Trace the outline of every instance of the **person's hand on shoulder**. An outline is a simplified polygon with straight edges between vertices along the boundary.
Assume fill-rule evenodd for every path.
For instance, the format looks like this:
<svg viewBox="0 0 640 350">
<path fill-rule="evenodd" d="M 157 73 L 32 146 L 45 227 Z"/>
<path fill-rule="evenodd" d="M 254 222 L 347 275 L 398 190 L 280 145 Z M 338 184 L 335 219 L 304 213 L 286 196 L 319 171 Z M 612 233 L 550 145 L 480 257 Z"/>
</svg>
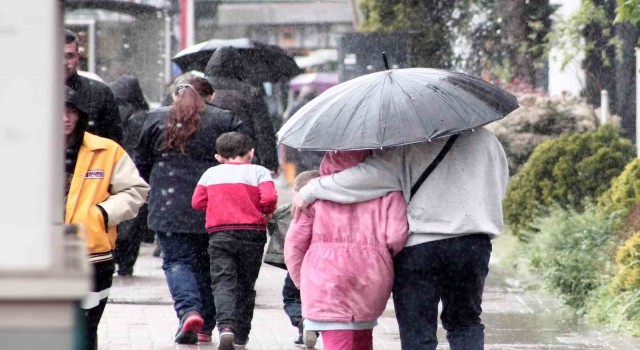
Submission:
<svg viewBox="0 0 640 350">
<path fill-rule="evenodd" d="M 293 216 L 294 220 L 297 220 L 303 211 L 308 214 L 309 207 L 310 203 L 305 202 L 301 195 L 297 192 L 292 199 L 292 203 L 291 212 Z"/>
</svg>

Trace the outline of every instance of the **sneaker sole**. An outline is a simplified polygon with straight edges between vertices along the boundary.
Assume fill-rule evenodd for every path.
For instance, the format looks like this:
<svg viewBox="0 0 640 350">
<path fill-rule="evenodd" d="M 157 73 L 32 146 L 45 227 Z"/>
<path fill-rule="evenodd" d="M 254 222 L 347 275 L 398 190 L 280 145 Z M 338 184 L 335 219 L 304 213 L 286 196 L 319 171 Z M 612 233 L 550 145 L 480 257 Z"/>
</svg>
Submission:
<svg viewBox="0 0 640 350">
<path fill-rule="evenodd" d="M 197 332 L 182 332 L 177 335 L 175 339 L 175 343 L 180 344 L 197 344 L 198 342 Z"/>
<path fill-rule="evenodd" d="M 204 335 L 199 334 L 198 337 L 198 342 L 201 343 L 211 343 L 212 341 L 212 337 L 207 335 L 206 336 Z"/>
<path fill-rule="evenodd" d="M 175 342 L 179 344 L 197 344 L 198 340 L 198 333 L 204 324 L 203 318 L 193 316 L 186 319 L 182 327 L 177 335 L 176 334 Z"/>
<path fill-rule="evenodd" d="M 235 350 L 234 343 L 235 338 L 233 334 L 226 333 L 228 334 L 221 334 L 219 340 L 218 350 Z"/>
</svg>

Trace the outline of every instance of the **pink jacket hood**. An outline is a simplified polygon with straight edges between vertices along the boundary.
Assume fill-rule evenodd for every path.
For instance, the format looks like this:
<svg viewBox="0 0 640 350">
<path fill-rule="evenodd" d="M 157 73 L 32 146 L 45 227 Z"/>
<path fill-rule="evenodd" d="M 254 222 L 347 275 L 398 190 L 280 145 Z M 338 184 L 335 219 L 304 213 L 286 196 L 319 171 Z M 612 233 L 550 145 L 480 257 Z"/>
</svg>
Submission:
<svg viewBox="0 0 640 350">
<path fill-rule="evenodd" d="M 319 167 L 320 174 L 324 176 L 333 174 L 355 166 L 362 162 L 371 154 L 371 150 L 364 150 L 362 151 L 352 151 L 326 152 Z"/>
<path fill-rule="evenodd" d="M 408 234 L 408 225 L 406 217 L 406 205 L 402 192 L 392 192 L 380 198 L 360 203 L 344 204 L 320 200 L 311 205 L 311 215 L 304 214 L 296 221 L 292 222 L 285 239 L 285 262 L 295 284 L 301 289 L 303 317 L 314 321 L 357 322 L 373 321 L 381 315 L 390 296 L 393 279 L 393 256 L 404 247 Z M 345 152 L 327 152 L 320 166 L 321 175 L 329 175 L 359 164 L 369 155 L 370 151 L 349 151 Z"/>
</svg>

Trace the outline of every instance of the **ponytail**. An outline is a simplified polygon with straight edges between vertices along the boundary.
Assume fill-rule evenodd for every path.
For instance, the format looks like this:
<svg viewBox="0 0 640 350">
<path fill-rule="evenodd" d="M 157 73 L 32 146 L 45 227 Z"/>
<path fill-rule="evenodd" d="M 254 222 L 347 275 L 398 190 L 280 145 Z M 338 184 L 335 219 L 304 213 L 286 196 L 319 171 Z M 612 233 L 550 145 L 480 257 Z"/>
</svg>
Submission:
<svg viewBox="0 0 640 350">
<path fill-rule="evenodd" d="M 181 98 L 175 100 L 169 111 L 169 115 L 165 122 L 164 137 L 164 144 L 161 150 L 166 151 L 174 149 L 179 149 L 181 153 L 185 154 L 185 145 L 193 134 L 197 132 L 200 127 L 201 121 L 201 113 L 205 111 L 205 106 L 204 102 L 198 93 L 188 81 L 177 85 L 173 92 Z"/>
</svg>

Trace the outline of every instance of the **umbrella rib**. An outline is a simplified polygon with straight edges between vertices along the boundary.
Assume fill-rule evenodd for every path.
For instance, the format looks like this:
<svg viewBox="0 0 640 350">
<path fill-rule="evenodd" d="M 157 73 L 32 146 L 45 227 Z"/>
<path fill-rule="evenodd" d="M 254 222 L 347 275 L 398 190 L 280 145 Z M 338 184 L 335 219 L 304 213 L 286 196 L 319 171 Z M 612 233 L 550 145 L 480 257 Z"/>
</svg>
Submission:
<svg viewBox="0 0 640 350">
<path fill-rule="evenodd" d="M 392 71 L 387 74 L 385 74 L 385 77 L 381 83 L 380 94 L 380 99 L 381 101 L 384 97 L 384 86 L 387 82 L 388 77 L 391 82 L 392 85 L 393 83 L 393 79 L 391 75 Z M 382 148 L 384 141 L 384 137 L 386 133 L 387 124 L 385 123 L 383 128 L 382 128 L 378 134 L 378 143 Z M 381 125 L 383 118 L 380 107 L 379 109 L 378 107 L 378 125 Z"/>
<path fill-rule="evenodd" d="M 425 125 L 418 114 L 418 113 L 415 107 L 410 101 L 409 104 L 413 113 L 412 116 L 416 124 L 420 125 L 423 130 L 427 130 Z M 412 97 L 403 87 L 397 79 L 396 81 L 400 90 L 410 99 L 408 100 L 411 101 Z"/>
</svg>

